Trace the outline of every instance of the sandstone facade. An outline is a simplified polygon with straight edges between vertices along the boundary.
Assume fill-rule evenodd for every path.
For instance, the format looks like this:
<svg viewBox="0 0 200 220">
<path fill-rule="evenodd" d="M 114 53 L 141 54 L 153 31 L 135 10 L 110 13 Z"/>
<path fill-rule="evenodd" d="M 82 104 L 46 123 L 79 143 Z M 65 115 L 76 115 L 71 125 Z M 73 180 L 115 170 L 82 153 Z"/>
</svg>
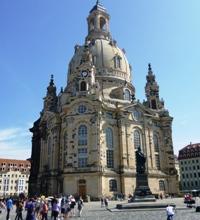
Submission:
<svg viewBox="0 0 200 220">
<path fill-rule="evenodd" d="M 135 152 L 139 146 L 146 157 L 146 172 L 148 173 L 149 185 L 153 193 L 178 193 L 177 174 L 175 169 L 172 139 L 172 118 L 164 106 L 164 101 L 159 98 L 159 87 L 156 81 L 150 63 L 148 69 L 146 87 L 145 86 L 146 99 L 143 103 L 135 99 L 135 88 L 131 81 L 132 71 L 123 50 L 118 47 L 116 41 L 112 39 L 109 27 L 110 16 L 105 8 L 97 1 L 96 5 L 92 8 L 87 19 L 88 23 L 88 33 L 83 46 L 76 45 L 74 54 L 69 64 L 67 86 L 57 95 L 53 75 L 48 87 L 41 116 L 30 130 L 33 134 L 32 157 L 32 170 L 30 178 L 30 194 L 38 192 L 50 195 L 61 193 L 68 194 L 79 194 L 83 196 L 89 195 L 95 198 L 103 196 L 112 196 L 118 193 L 122 193 L 126 195 L 133 193 L 136 185 L 136 169 Z"/>
</svg>

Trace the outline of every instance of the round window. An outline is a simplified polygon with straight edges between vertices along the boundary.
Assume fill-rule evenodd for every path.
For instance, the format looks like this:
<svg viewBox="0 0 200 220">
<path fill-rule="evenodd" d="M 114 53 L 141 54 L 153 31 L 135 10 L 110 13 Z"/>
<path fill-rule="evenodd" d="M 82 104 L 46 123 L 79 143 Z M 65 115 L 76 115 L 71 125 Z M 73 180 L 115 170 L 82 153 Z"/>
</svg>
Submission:
<svg viewBox="0 0 200 220">
<path fill-rule="evenodd" d="M 78 108 L 78 112 L 81 113 L 81 114 L 86 112 L 86 106 L 84 105 L 80 105 Z"/>
</svg>

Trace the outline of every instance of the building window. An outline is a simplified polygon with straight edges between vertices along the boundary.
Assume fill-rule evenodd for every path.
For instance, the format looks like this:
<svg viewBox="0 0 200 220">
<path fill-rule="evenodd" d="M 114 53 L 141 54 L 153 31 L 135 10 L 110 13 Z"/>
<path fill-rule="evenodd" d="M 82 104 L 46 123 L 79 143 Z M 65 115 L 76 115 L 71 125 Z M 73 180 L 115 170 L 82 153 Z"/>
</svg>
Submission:
<svg viewBox="0 0 200 220">
<path fill-rule="evenodd" d="M 125 89 L 124 94 L 124 100 L 126 100 L 130 101 L 130 96 L 131 98 L 130 94 L 130 91 L 127 89 Z"/>
<path fill-rule="evenodd" d="M 87 85 L 86 87 L 86 82 L 84 81 L 83 80 L 80 84 L 80 91 L 86 91 Z"/>
<path fill-rule="evenodd" d="M 91 19 L 90 22 L 90 31 L 94 30 L 94 19 Z"/>
<path fill-rule="evenodd" d="M 107 167 L 109 168 L 113 168 L 114 166 L 114 159 L 113 144 L 113 133 L 111 128 L 106 128 L 106 146 L 107 150 L 106 152 L 107 156 L 106 154 L 107 158 Z"/>
<path fill-rule="evenodd" d="M 51 163 L 52 161 L 51 157 L 52 149 L 52 141 L 50 136 L 48 139 L 48 147 L 47 145 L 48 149 L 48 156 L 47 154 L 48 159 L 48 163 L 49 169 L 51 167 Z M 19 175 L 19 177 L 20 177 L 20 176 Z"/>
<path fill-rule="evenodd" d="M 157 104 L 155 99 L 154 99 L 152 100 L 151 101 L 151 108 L 153 109 L 157 109 Z"/>
<path fill-rule="evenodd" d="M 154 150 L 155 152 L 159 152 L 159 142 L 158 137 L 159 136 L 155 135 L 153 137 L 154 146 Z"/>
<path fill-rule="evenodd" d="M 114 68 L 121 68 L 121 57 L 117 55 L 114 57 Z"/>
<path fill-rule="evenodd" d="M 111 148 L 112 150 L 113 146 L 113 133 L 111 128 L 106 128 L 106 146 L 109 150 Z"/>
<path fill-rule="evenodd" d="M 100 28 L 102 31 L 106 31 L 106 21 L 102 16 L 100 19 Z"/>
<path fill-rule="evenodd" d="M 64 152 L 63 157 L 64 165 L 66 168 L 67 162 L 67 149 L 68 139 L 68 135 L 66 131 L 64 134 Z"/>
<path fill-rule="evenodd" d="M 92 56 L 92 61 L 93 65 L 96 65 L 97 61 L 97 57 L 96 56 Z"/>
<path fill-rule="evenodd" d="M 138 110 L 134 109 L 134 111 L 132 113 L 134 120 L 137 121 L 140 119 L 140 112 Z"/>
<path fill-rule="evenodd" d="M 107 163 L 107 167 L 110 168 L 114 168 L 114 154 L 113 150 L 108 150 L 106 151 Z"/>
<path fill-rule="evenodd" d="M 86 145 L 87 145 L 87 127 L 85 125 L 81 125 L 78 130 L 78 144 L 79 146 Z"/>
<path fill-rule="evenodd" d="M 137 130 L 135 130 L 134 133 L 134 146 L 136 151 L 139 147 L 141 150 L 141 145 L 140 132 Z"/>
<path fill-rule="evenodd" d="M 116 192 L 117 190 L 117 181 L 115 179 L 111 179 L 110 181 L 109 179 L 109 191 L 112 192 Z"/>
<path fill-rule="evenodd" d="M 78 167 L 86 167 L 87 165 L 87 148 L 79 148 L 78 151 Z"/>
<path fill-rule="evenodd" d="M 82 114 L 86 112 L 86 108 L 87 109 L 85 105 L 79 105 L 78 109 L 78 113 Z"/>
<path fill-rule="evenodd" d="M 160 180 L 159 183 L 159 190 L 161 191 L 165 191 L 165 184 L 163 180 Z"/>
<path fill-rule="evenodd" d="M 158 154 L 155 155 L 155 161 L 156 167 L 159 171 L 161 167 L 160 166 L 160 158 Z"/>
<path fill-rule="evenodd" d="M 113 117 L 113 113 L 111 112 L 106 112 L 106 117 L 110 119 L 114 118 Z"/>
</svg>

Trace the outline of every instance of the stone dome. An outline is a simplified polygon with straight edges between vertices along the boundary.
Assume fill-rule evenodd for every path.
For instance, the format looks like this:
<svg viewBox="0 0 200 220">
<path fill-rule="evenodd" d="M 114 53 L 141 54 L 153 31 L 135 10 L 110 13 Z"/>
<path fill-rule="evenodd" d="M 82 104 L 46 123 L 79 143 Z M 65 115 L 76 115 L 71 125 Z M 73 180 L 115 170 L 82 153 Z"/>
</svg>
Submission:
<svg viewBox="0 0 200 220">
<path fill-rule="evenodd" d="M 92 62 L 96 69 L 96 76 L 99 77 L 106 77 L 117 78 L 128 81 L 129 83 L 131 80 L 131 72 L 129 64 L 125 55 L 124 51 L 122 50 L 117 46 L 115 41 L 104 39 L 95 39 L 93 40 L 87 44 L 82 46 L 76 46 L 75 49 L 75 53 L 69 64 L 69 72 L 71 73 L 76 72 L 76 69 L 80 66 L 82 58 L 84 54 L 84 50 L 86 46 L 87 46 L 90 53 L 92 57 Z"/>
</svg>

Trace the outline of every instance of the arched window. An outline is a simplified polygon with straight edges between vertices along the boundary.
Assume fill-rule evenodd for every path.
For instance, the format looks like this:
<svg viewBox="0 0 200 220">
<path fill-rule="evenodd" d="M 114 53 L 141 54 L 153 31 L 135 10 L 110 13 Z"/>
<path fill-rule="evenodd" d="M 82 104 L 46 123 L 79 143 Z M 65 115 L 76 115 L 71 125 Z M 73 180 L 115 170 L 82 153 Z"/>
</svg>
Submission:
<svg viewBox="0 0 200 220">
<path fill-rule="evenodd" d="M 67 149 L 68 139 L 68 135 L 66 131 L 64 134 L 64 141 L 63 146 L 64 144 L 63 149 L 64 147 L 63 151 L 65 151 L 63 153 L 63 158 L 65 168 L 67 165 Z"/>
<path fill-rule="evenodd" d="M 102 16 L 100 19 L 100 28 L 102 31 L 106 31 L 106 21 Z"/>
<path fill-rule="evenodd" d="M 159 140 L 157 135 L 155 133 L 153 136 L 154 149 L 155 155 L 155 164 L 157 169 L 160 170 L 161 168 L 160 162 L 159 147 Z"/>
<path fill-rule="evenodd" d="M 78 149 L 78 167 L 86 167 L 87 165 L 88 152 L 87 149 L 87 127 L 84 125 L 80 125 L 78 129 L 78 144 L 79 148 Z"/>
<path fill-rule="evenodd" d="M 124 96 L 125 101 L 126 100 L 130 100 L 130 91 L 127 89 L 125 89 Z"/>
<path fill-rule="evenodd" d="M 139 147 L 141 150 L 141 143 L 140 132 L 137 130 L 135 130 L 134 133 L 134 146 L 136 151 Z"/>
<path fill-rule="evenodd" d="M 111 179 L 110 181 L 109 179 L 109 191 L 112 192 L 116 192 L 117 190 L 117 181 L 115 179 Z"/>
<path fill-rule="evenodd" d="M 161 191 L 165 191 L 165 185 L 164 180 L 159 180 L 159 190 Z"/>
<path fill-rule="evenodd" d="M 111 128 L 106 128 L 106 145 L 108 149 L 112 149 L 113 147 L 113 133 Z"/>
<path fill-rule="evenodd" d="M 80 91 L 86 91 L 87 85 L 86 87 L 86 82 L 84 81 L 83 80 L 80 84 Z"/>
<path fill-rule="evenodd" d="M 90 21 L 90 26 L 89 24 L 90 30 L 90 31 L 94 30 L 94 21 L 93 17 Z"/>
<path fill-rule="evenodd" d="M 152 99 L 154 100 L 151 100 L 151 105 L 152 109 L 157 109 L 157 105 L 156 100 Z"/>
<path fill-rule="evenodd" d="M 117 55 L 114 57 L 114 68 L 121 68 L 121 57 Z"/>
<path fill-rule="evenodd" d="M 106 151 L 107 167 L 110 168 L 114 168 L 114 157 L 113 142 L 113 133 L 111 128 L 106 128 L 106 145 L 107 149 Z"/>
<path fill-rule="evenodd" d="M 155 152 L 159 152 L 159 141 L 158 136 L 154 134 L 153 138 L 154 146 L 154 150 Z"/>
<path fill-rule="evenodd" d="M 156 153 L 155 156 L 155 161 L 156 167 L 159 171 L 161 169 L 160 162 L 160 157 L 158 153 Z"/>
<path fill-rule="evenodd" d="M 47 154 L 48 162 L 48 168 L 52 167 L 51 166 L 51 158 L 52 154 L 51 156 L 52 152 L 52 140 L 50 136 L 48 139 L 48 145 L 47 143 L 48 147 L 48 156 Z"/>
<path fill-rule="evenodd" d="M 49 137 L 48 140 L 48 155 L 52 154 L 51 153 L 52 144 L 51 137 Z"/>
<path fill-rule="evenodd" d="M 87 145 L 87 127 L 84 125 L 80 125 L 78 129 L 78 145 Z"/>
<path fill-rule="evenodd" d="M 87 165 L 87 157 L 88 159 L 87 152 L 87 148 L 85 147 L 81 147 L 83 148 L 78 148 L 78 166 L 79 168 L 84 167 L 88 166 Z"/>
<path fill-rule="evenodd" d="M 97 56 L 93 55 L 95 56 L 92 56 L 92 61 L 93 65 L 96 65 L 97 61 Z"/>
</svg>

